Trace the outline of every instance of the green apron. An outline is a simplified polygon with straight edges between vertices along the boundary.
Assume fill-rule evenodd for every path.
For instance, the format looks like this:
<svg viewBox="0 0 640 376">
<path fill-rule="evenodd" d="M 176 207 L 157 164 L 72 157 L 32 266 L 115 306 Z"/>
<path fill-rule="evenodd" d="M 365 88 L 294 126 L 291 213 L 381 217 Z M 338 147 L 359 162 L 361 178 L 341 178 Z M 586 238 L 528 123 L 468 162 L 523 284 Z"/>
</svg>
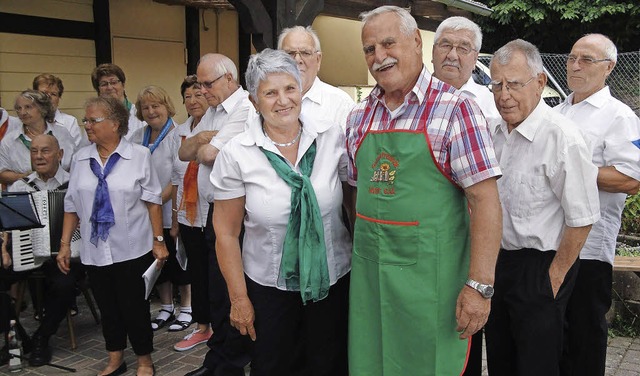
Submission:
<svg viewBox="0 0 640 376">
<path fill-rule="evenodd" d="M 434 161 L 425 126 L 430 119 L 421 119 L 417 131 L 368 131 L 356 153 L 355 162 L 358 172 L 355 233 L 352 264 L 349 317 L 349 348 L 350 376 L 383 376 L 460 375 L 464 369 L 470 342 L 457 338 L 455 313 L 457 297 L 467 279 L 469 260 L 469 219 L 466 199 L 463 192 L 443 175 Z"/>
</svg>

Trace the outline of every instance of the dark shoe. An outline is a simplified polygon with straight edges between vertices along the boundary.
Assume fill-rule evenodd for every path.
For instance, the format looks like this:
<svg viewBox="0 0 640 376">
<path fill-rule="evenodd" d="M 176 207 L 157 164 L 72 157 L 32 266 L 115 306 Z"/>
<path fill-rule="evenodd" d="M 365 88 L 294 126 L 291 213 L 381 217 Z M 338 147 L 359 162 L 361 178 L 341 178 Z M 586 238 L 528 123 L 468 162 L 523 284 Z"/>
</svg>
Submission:
<svg viewBox="0 0 640 376">
<path fill-rule="evenodd" d="M 214 376 L 214 374 L 212 370 L 210 370 L 204 366 L 201 367 L 195 370 L 185 374 L 184 376 Z"/>
<path fill-rule="evenodd" d="M 33 347 L 29 357 L 29 365 L 33 367 L 39 367 L 47 364 L 51 362 L 52 356 L 52 351 L 48 343 L 48 338 L 37 334 L 32 339 L 33 343 Z"/>
<path fill-rule="evenodd" d="M 115 370 L 109 374 L 102 376 L 118 376 L 123 374 L 127 371 L 127 367 L 126 362 L 123 361 L 119 367 Z"/>
<path fill-rule="evenodd" d="M 174 312 L 169 311 L 164 309 L 160 309 L 160 312 L 165 312 L 170 314 L 170 315 L 166 320 L 160 319 L 157 318 L 151 321 L 152 331 L 156 331 L 164 327 L 167 323 L 172 322 L 176 319 L 175 318 Z"/>
<path fill-rule="evenodd" d="M 173 332 L 182 331 L 190 327 L 194 322 L 191 312 L 181 312 L 178 316 L 178 317 L 183 314 L 188 315 L 189 315 L 190 320 L 188 321 L 181 321 L 176 318 L 176 320 L 172 322 L 168 330 L 169 332 Z"/>
</svg>

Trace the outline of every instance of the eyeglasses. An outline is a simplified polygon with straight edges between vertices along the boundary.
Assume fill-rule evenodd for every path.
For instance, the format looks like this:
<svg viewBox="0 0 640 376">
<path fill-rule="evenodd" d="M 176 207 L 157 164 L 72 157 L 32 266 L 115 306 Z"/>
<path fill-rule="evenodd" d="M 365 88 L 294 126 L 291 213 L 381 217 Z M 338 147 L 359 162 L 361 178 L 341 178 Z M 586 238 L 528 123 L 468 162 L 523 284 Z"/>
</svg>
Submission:
<svg viewBox="0 0 640 376">
<path fill-rule="evenodd" d="M 117 79 L 109 81 L 101 81 L 98 86 L 101 88 L 105 88 L 109 86 L 115 86 L 120 83 L 121 83 L 121 80 Z"/>
<path fill-rule="evenodd" d="M 589 57 L 578 57 L 571 55 L 569 55 L 566 60 L 567 64 L 573 64 L 577 61 L 579 65 L 592 65 L 601 62 L 606 61 L 610 61 L 612 60 L 608 58 L 600 59 L 596 59 Z"/>
<path fill-rule="evenodd" d="M 90 119 L 84 118 L 83 117 L 82 122 L 85 126 L 88 125 L 94 125 L 102 122 L 106 120 L 107 120 L 107 118 L 101 117 L 99 118 L 92 118 L 94 119 L 88 118 Z"/>
<path fill-rule="evenodd" d="M 536 78 L 535 76 L 523 83 L 517 81 L 507 82 L 505 85 L 501 82 L 495 81 L 491 81 L 489 85 L 489 89 L 494 93 L 498 93 L 502 91 L 503 86 L 506 87 L 507 92 L 516 92 L 520 90 L 526 86 Z"/>
<path fill-rule="evenodd" d="M 463 56 L 469 55 L 472 51 L 477 51 L 469 46 L 463 45 L 455 45 L 451 43 L 447 42 L 441 42 L 436 44 L 435 43 L 436 48 L 441 51 L 440 52 L 449 54 L 448 53 L 454 48 L 455 48 L 457 54 Z"/>
<path fill-rule="evenodd" d="M 303 59 L 308 59 L 312 56 L 318 52 L 319 51 L 299 50 L 285 50 L 285 52 L 293 58 L 295 59 L 297 54 Z"/>
<path fill-rule="evenodd" d="M 222 75 L 212 81 L 198 81 L 198 85 L 199 84 L 207 89 L 211 89 L 214 83 L 226 75 L 224 74 L 222 74 Z"/>
</svg>

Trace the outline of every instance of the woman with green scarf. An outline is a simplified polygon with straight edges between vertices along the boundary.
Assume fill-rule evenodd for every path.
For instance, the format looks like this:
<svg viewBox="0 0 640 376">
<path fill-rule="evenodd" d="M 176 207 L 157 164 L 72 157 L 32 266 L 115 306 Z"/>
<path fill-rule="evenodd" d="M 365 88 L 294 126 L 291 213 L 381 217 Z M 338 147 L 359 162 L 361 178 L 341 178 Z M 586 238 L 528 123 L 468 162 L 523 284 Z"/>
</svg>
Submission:
<svg viewBox="0 0 640 376">
<path fill-rule="evenodd" d="M 259 116 L 248 122 L 247 131 L 231 140 L 219 154 L 211 174 L 211 180 L 214 186 L 214 223 L 217 257 L 228 288 L 231 305 L 230 321 L 235 328 L 253 340 L 251 375 L 347 375 L 346 329 L 351 246 L 351 239 L 342 217 L 343 187 L 346 182 L 346 158 L 344 134 L 339 124 L 325 123 L 301 114 L 302 95 L 299 71 L 295 61 L 284 52 L 267 49 L 251 57 L 246 74 L 247 89 Z M 244 223 L 243 246 L 239 238 Z"/>
</svg>

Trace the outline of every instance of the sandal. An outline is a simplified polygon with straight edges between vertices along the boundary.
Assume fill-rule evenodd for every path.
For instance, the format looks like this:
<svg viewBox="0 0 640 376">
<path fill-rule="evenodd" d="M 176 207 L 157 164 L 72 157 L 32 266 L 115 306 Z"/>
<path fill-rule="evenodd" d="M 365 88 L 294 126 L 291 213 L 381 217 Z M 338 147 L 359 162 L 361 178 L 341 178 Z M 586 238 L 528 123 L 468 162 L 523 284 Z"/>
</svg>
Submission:
<svg viewBox="0 0 640 376">
<path fill-rule="evenodd" d="M 172 322 L 175 320 L 175 316 L 173 312 L 164 309 L 160 309 L 160 312 L 164 312 L 169 313 L 169 317 L 166 319 L 161 319 L 157 318 L 151 321 L 152 331 L 156 331 L 164 327 L 168 322 Z"/>
<path fill-rule="evenodd" d="M 189 315 L 190 319 L 189 321 L 184 321 L 176 319 L 170 326 L 168 330 L 170 332 L 175 332 L 182 331 L 190 327 L 194 322 L 192 318 L 192 313 L 190 312 L 181 312 L 179 316 L 183 314 L 185 315 Z"/>
</svg>

